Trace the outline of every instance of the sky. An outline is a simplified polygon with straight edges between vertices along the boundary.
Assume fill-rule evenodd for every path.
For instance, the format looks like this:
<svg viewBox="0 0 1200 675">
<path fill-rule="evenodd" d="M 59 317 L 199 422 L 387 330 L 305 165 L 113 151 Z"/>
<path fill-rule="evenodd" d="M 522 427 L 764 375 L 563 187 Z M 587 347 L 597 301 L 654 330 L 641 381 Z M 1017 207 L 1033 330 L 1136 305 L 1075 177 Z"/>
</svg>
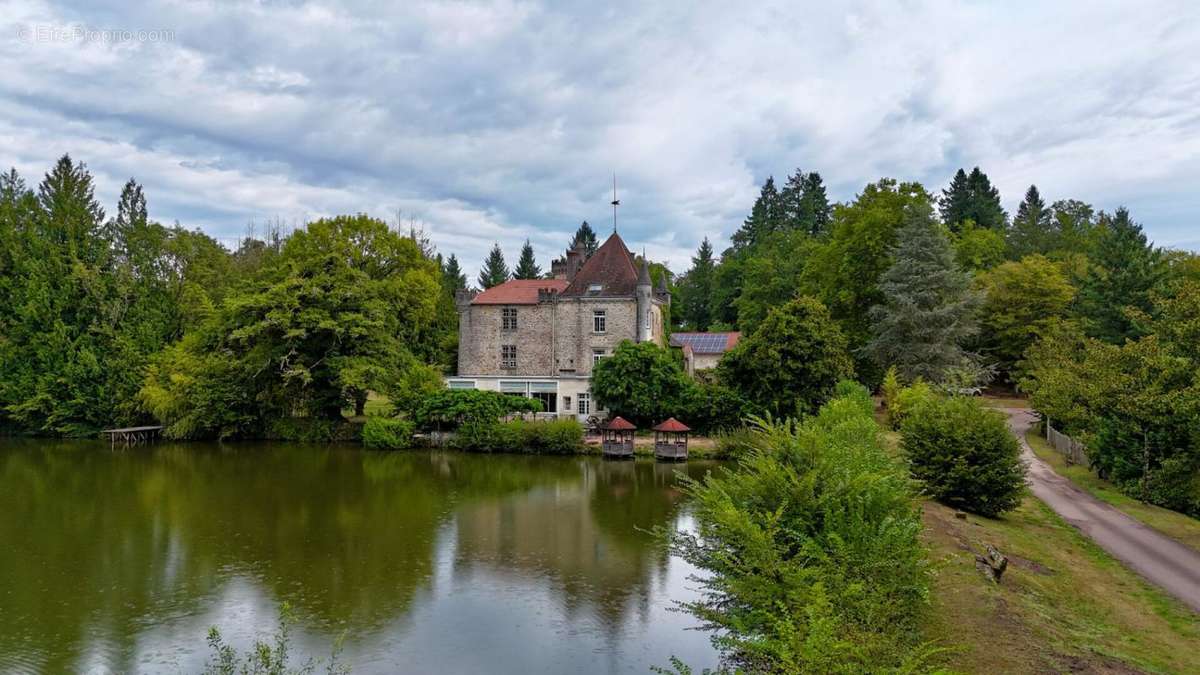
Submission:
<svg viewBox="0 0 1200 675">
<path fill-rule="evenodd" d="M 612 177 L 619 192 L 618 229 L 630 247 L 683 272 L 704 236 L 721 250 L 749 210 L 766 176 L 819 170 L 834 200 L 851 200 L 865 184 L 886 176 L 943 189 L 957 168 L 979 166 L 993 178 L 1011 214 L 1031 183 L 1050 201 L 1075 197 L 1107 211 L 1124 204 L 1158 244 L 1200 250 L 1200 4 L 1188 1 L 962 2 L 926 0 L 830 3 L 464 2 L 146 2 L 0 0 L 0 160 L 35 185 L 62 153 L 85 162 L 97 181 L 97 196 L 111 213 L 128 177 L 145 185 L 151 218 L 203 230 L 227 243 L 274 220 L 294 225 L 335 214 L 364 212 L 395 223 L 420 223 L 442 254 L 456 254 L 472 279 L 492 242 L 500 242 L 511 265 L 528 237 L 545 269 L 584 219 L 602 234 L 612 231 Z"/>
</svg>

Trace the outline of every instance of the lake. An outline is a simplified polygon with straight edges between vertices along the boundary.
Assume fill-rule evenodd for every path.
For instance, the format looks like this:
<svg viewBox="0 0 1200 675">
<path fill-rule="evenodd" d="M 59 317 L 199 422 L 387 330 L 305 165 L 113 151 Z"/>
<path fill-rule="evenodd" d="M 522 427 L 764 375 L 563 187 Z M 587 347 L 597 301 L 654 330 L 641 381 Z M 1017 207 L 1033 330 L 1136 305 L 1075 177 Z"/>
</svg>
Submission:
<svg viewBox="0 0 1200 675">
<path fill-rule="evenodd" d="M 606 461 L 593 457 L 545 457 L 417 451 L 376 453 L 352 447 L 257 443 L 165 443 L 113 452 L 105 443 L 0 439 L 0 672 L 197 672 L 210 656 L 205 634 L 214 625 L 239 649 L 274 631 L 282 602 L 294 610 L 293 654 L 327 657 L 337 635 L 345 635 L 341 660 L 358 673 L 443 673 L 644 672 L 676 655 L 698 668 L 716 666 L 716 654 L 692 617 L 672 610 L 673 601 L 695 598 L 691 567 L 666 553 L 645 529 L 690 526 L 686 501 L 676 485 L 675 470 L 699 477 L 717 464 L 693 461 L 683 465 Z"/>
</svg>

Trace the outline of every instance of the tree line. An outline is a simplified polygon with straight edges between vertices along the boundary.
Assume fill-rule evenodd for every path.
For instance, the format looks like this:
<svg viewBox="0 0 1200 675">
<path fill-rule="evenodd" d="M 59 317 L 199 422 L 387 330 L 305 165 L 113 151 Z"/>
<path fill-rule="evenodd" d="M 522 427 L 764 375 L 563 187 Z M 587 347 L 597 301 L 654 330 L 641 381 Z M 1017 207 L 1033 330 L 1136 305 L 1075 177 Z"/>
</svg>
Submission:
<svg viewBox="0 0 1200 675">
<path fill-rule="evenodd" d="M 344 410 L 361 410 L 369 390 L 396 394 L 431 385 L 453 361 L 457 343 L 452 290 L 464 283 L 455 258 L 443 261 L 419 232 L 403 233 L 365 215 L 321 219 L 286 236 L 274 227 L 262 238 L 247 237 L 231 252 L 203 232 L 149 221 L 143 188 L 131 179 L 123 188 L 115 216 L 109 218 L 94 196 L 94 181 L 85 166 L 64 155 L 33 190 L 14 169 L 0 177 L 0 427 L 6 431 L 88 437 L 103 429 L 159 420 L 174 437 L 294 436 L 320 438 L 335 434 Z"/>
</svg>

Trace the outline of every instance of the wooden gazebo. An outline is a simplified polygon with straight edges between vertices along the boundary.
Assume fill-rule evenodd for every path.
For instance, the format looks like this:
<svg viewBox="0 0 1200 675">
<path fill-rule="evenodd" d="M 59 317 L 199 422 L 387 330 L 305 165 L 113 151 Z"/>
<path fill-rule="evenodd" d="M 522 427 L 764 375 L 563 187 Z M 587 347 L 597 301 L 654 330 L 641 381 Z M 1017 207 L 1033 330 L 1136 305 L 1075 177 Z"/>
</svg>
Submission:
<svg viewBox="0 0 1200 675">
<path fill-rule="evenodd" d="M 686 460 L 688 456 L 688 433 L 691 429 L 672 417 L 652 428 L 655 434 L 655 455 L 657 459 L 673 461 Z"/>
<path fill-rule="evenodd" d="M 632 458 L 634 454 L 634 434 L 636 427 L 631 423 L 621 417 L 617 416 L 602 426 L 602 452 L 604 457 L 621 458 Z"/>
</svg>

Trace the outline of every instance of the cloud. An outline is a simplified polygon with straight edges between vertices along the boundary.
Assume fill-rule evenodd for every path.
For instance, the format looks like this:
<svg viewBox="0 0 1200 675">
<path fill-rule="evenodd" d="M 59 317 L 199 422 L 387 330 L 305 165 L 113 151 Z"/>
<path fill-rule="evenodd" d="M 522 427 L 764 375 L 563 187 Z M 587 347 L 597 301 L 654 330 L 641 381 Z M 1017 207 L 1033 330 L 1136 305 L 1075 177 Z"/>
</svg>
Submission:
<svg viewBox="0 0 1200 675">
<path fill-rule="evenodd" d="M 821 171 L 836 199 L 850 199 L 865 183 L 889 175 L 941 189 L 958 166 L 980 166 L 993 177 L 1011 211 L 1031 182 L 1049 199 L 1076 197 L 1106 209 L 1126 204 L 1158 242 L 1195 242 L 1200 155 L 1200 27 L 1188 2 L 966 4 L 937 0 L 909 3 L 855 2 L 842 6 L 692 4 L 481 2 L 354 3 L 162 2 L 134 10 L 117 1 L 64 4 L 13 0 L 0 28 L 0 137 L 9 162 L 34 182 L 63 151 L 87 162 L 108 205 L 129 175 L 145 183 L 152 215 L 230 238 L 271 217 L 293 222 L 358 210 L 388 219 L 421 220 L 443 253 L 456 253 L 472 276 L 494 240 L 514 259 L 528 237 L 545 267 L 582 219 L 607 232 L 612 174 L 617 173 L 622 203 L 619 221 L 626 241 L 682 271 L 703 236 L 724 243 L 748 211 L 762 179 L 801 168 Z M 166 31 L 170 39 L 72 40 L 77 28 Z"/>
</svg>

